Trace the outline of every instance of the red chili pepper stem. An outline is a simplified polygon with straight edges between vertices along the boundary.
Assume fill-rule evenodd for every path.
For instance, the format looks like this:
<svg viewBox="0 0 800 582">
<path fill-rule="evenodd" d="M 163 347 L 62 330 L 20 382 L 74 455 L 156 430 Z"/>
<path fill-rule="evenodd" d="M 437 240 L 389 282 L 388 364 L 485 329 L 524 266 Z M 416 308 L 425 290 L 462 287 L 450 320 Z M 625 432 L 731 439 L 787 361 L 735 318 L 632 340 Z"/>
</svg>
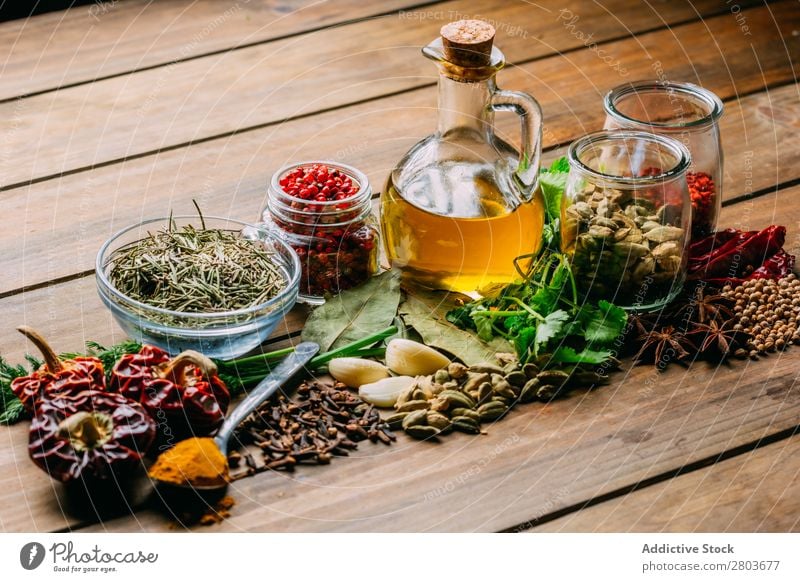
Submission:
<svg viewBox="0 0 800 582">
<path fill-rule="evenodd" d="M 217 366 L 213 361 L 204 355 L 194 350 L 186 350 L 158 369 L 157 374 L 160 378 L 168 379 L 180 386 L 186 386 L 186 380 L 185 371 L 190 366 L 198 367 L 204 378 L 208 379 L 217 374 Z"/>
<path fill-rule="evenodd" d="M 54 374 L 61 371 L 63 368 L 62 362 L 54 351 L 46 341 L 43 336 L 33 329 L 27 326 L 19 326 L 17 330 L 28 338 L 38 349 L 41 353 L 44 359 L 46 368 L 49 372 Z"/>
<path fill-rule="evenodd" d="M 79 452 L 96 448 L 104 445 L 112 436 L 114 427 L 112 418 L 105 413 L 81 411 L 63 420 L 58 427 L 59 436 L 68 439 L 75 450 Z"/>
</svg>

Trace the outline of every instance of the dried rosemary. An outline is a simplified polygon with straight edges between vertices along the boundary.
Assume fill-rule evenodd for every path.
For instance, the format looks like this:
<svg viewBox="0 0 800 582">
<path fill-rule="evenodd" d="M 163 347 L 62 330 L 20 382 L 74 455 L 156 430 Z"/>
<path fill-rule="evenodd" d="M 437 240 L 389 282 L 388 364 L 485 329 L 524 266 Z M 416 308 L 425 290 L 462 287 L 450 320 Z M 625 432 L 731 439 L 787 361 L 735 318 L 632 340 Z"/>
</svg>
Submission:
<svg viewBox="0 0 800 582">
<path fill-rule="evenodd" d="M 196 229 L 190 224 L 177 229 L 171 221 L 169 227 L 119 249 L 110 258 L 109 280 L 117 290 L 131 298 L 154 307 L 185 313 L 221 312 L 243 309 L 258 305 L 277 295 L 287 284 L 286 276 L 276 261 L 275 253 L 250 240 L 242 238 L 238 232 L 219 229 Z"/>
</svg>

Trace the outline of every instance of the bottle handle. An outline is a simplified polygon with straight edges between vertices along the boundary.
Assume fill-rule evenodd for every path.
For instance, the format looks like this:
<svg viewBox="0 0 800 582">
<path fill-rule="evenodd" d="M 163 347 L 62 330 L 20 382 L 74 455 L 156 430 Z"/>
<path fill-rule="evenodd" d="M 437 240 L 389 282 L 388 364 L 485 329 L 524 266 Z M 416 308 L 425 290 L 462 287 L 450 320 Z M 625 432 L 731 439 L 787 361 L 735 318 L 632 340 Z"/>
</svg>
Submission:
<svg viewBox="0 0 800 582">
<path fill-rule="evenodd" d="M 526 199 L 530 199 L 536 187 L 540 164 L 542 133 L 542 113 L 540 105 L 532 96 L 522 92 L 503 90 L 497 90 L 491 96 L 490 107 L 495 111 L 511 111 L 521 117 L 521 149 L 519 163 L 515 173 L 516 180 Z"/>
</svg>

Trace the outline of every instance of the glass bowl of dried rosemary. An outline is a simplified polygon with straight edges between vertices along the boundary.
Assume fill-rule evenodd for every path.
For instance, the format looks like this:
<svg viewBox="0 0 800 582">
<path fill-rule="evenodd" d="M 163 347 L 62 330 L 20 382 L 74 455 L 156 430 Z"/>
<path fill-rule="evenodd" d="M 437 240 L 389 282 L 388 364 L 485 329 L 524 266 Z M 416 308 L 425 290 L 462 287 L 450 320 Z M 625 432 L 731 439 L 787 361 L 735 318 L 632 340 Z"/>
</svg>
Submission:
<svg viewBox="0 0 800 582">
<path fill-rule="evenodd" d="M 296 302 L 301 272 L 298 256 L 290 246 L 263 227 L 227 218 L 194 216 L 176 216 L 146 220 L 116 233 L 101 248 L 96 259 L 96 280 L 100 297 L 124 331 L 137 341 L 154 345 L 173 353 L 192 348 L 212 358 L 229 359 L 238 357 L 256 348 L 267 338 Z"/>
</svg>

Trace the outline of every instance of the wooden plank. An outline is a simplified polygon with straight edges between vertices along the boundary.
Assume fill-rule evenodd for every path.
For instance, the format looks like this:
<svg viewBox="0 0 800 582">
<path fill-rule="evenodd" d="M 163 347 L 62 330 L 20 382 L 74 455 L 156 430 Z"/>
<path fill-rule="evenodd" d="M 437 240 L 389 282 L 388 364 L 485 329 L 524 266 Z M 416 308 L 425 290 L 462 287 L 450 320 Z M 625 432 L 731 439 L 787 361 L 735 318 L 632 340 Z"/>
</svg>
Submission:
<svg viewBox="0 0 800 582">
<path fill-rule="evenodd" d="M 388 0 L 377 3 L 351 1 L 321 2 L 305 0 L 288 3 L 278 0 L 172 0 L 168 3 L 149 0 L 127 0 L 123 2 L 103 2 L 0 24 L 0 45 L 7 48 L 1 71 L 0 100 L 80 83 L 246 45 L 295 34 L 395 10 L 412 8 L 417 2 L 409 0 Z"/>
<path fill-rule="evenodd" d="M 800 404 L 795 383 L 800 369 L 800 348 L 794 348 L 758 362 L 738 362 L 716 368 L 701 362 L 688 371 L 674 367 L 663 375 L 643 366 L 617 376 L 612 386 L 547 406 L 532 405 L 521 409 L 480 437 L 453 436 L 439 446 L 402 440 L 397 448 L 366 447 L 355 457 L 341 460 L 330 468 L 306 468 L 294 475 L 262 475 L 238 482 L 235 489 L 240 505 L 233 520 L 222 529 L 287 530 L 500 530 L 589 499 L 797 425 Z M 8 503 L 0 504 L 0 521 L 8 531 L 61 528 L 78 521 L 60 511 L 48 478 L 31 464 L 22 464 L 25 424 L 0 429 L 0 442 L 15 443 L 0 461 L 0 474 L 14 473 L 26 487 L 8 490 Z M 762 227 L 778 220 L 789 228 L 788 249 L 800 253 L 800 185 L 723 209 L 725 225 L 746 214 L 748 227 Z M 163 517 L 145 512 L 132 521 L 113 522 L 94 528 L 114 530 L 165 529 Z M 78 320 L 59 317 L 46 331 L 61 339 L 83 333 L 81 327 L 96 331 Z M 80 303 L 69 283 L 61 286 L 59 296 Z M 1 345 L 20 348 L 4 339 Z"/>
<path fill-rule="evenodd" d="M 6 128 L 0 150 L 0 184 L 5 187 L 200 140 L 409 89 L 434 81 L 435 69 L 419 53 L 419 46 L 436 36 L 443 21 L 434 18 L 417 20 L 398 14 L 202 58 L 1 104 L 0 117 Z M 623 33 L 623 22 L 635 32 L 698 16 L 694 7 L 684 2 L 662 4 L 660 15 L 621 0 L 613 0 L 602 7 L 571 0 L 567 3 L 549 0 L 542 5 L 504 3 L 500 0 L 480 0 L 472 9 L 483 14 L 492 14 L 503 24 L 497 38 L 512 63 L 585 45 L 585 34 L 598 41 Z M 763 66 L 767 77 L 775 67 L 785 67 L 789 55 L 774 50 L 781 33 L 794 50 L 800 42 L 789 33 L 800 19 L 789 2 L 774 6 L 780 30 L 767 7 L 744 11 L 760 33 L 753 43 L 768 44 L 737 59 L 707 51 L 715 41 L 735 40 L 743 48 L 740 29 L 726 9 L 723 16 L 673 30 L 675 36 L 661 37 L 656 46 L 644 36 L 641 44 L 632 41 L 616 56 L 630 70 L 625 78 L 634 79 L 634 65 L 649 51 L 669 49 L 662 58 L 687 62 L 689 53 L 701 55 L 695 68 L 689 68 L 689 78 L 708 73 L 724 74 L 724 63 L 732 62 L 732 77 L 739 92 L 763 84 L 758 66 Z M 535 66 L 524 77 L 531 81 L 559 82 L 558 96 L 551 85 L 537 89 L 541 98 L 563 104 L 561 95 L 577 94 L 583 66 L 602 64 L 606 82 L 615 79 L 592 49 L 589 56 L 577 60 L 559 57 L 554 77 L 544 77 Z M 564 26 L 558 10 L 563 7 L 582 17 L 579 25 Z M 723 10 L 715 0 L 704 0 L 700 5 L 706 12 Z M 524 22 L 527 28 L 511 35 L 510 24 Z M 462 4 L 444 4 L 442 14 L 449 14 L 448 6 L 456 9 Z M 552 34 L 552 42 L 531 42 L 536 37 L 548 38 Z M 654 75 L 647 62 L 647 76 Z"/>
<path fill-rule="evenodd" d="M 273 171 L 291 159 L 332 159 L 350 162 L 366 171 L 376 192 L 381 189 L 389 169 L 415 141 L 434 129 L 435 92 L 428 88 L 347 108 L 215 141 L 44 182 L 3 194 L 6 212 L 16 220 L 0 233 L 0 293 L 92 270 L 96 250 L 110 234 L 145 217 L 194 212 L 190 200 L 197 199 L 206 213 L 255 221 L 264 205 L 266 185 Z M 747 194 L 795 177 L 800 154 L 792 145 L 798 125 L 798 87 L 793 85 L 745 100 L 743 107 L 732 101 L 722 119 L 726 162 L 725 196 Z M 551 145 L 575 138 L 582 133 L 603 127 L 601 94 L 619 81 L 608 76 L 606 65 L 587 49 L 569 56 L 584 73 L 584 82 L 567 102 L 540 81 L 530 81 L 534 73 L 545 79 L 564 79 L 563 57 L 548 59 L 509 71 L 506 86 L 527 88 L 541 97 L 545 113 L 546 144 Z M 640 42 L 652 45 L 651 55 L 665 60 L 673 49 L 670 42 L 676 29 L 690 42 L 689 26 L 663 31 L 614 45 L 630 56 L 632 79 L 647 76 L 647 64 L 635 59 Z M 751 89 L 765 80 L 751 76 L 734 87 L 724 68 L 720 67 L 706 72 L 700 81 L 725 97 L 734 97 L 743 83 Z M 748 61 L 754 50 L 740 42 L 735 22 L 727 19 L 729 31 L 717 39 L 732 63 Z M 667 69 L 671 78 L 693 78 L 694 65 L 674 59 Z M 517 135 L 517 121 L 507 114 L 498 117 L 500 133 L 509 138 Z M 768 80 L 792 81 L 794 73 L 788 61 L 781 71 L 773 70 Z M 747 67 L 730 69 L 738 76 L 745 75 Z M 767 44 L 758 46 L 756 51 L 767 50 Z"/>
<path fill-rule="evenodd" d="M 288 159 L 332 158 L 352 163 L 366 172 L 375 190 L 380 190 L 390 167 L 434 120 L 418 115 L 436 98 L 428 90 L 382 100 L 381 108 L 354 107 L 344 115 L 332 113 L 231 138 L 227 145 L 203 144 L 178 152 L 171 152 L 23 188 L 3 203 L 7 213 L 16 218 L 11 228 L 0 230 L 0 271 L 5 275 L 0 283 L 0 293 L 92 270 L 97 249 L 112 233 L 145 217 L 194 212 L 190 200 L 197 199 L 206 214 L 256 221 L 264 204 L 265 186 L 270 176 L 263 168 L 275 168 Z M 800 118 L 798 86 L 792 85 L 729 103 L 722 121 L 723 145 L 726 157 L 725 197 L 743 196 L 799 177 L 800 151 L 793 146 Z M 369 132 L 355 133 L 346 147 L 341 142 L 343 120 L 355 119 L 361 127 L 370 127 Z M 516 135 L 516 120 L 504 116 L 500 128 L 508 136 Z M 599 97 L 581 102 L 578 118 L 599 104 Z M 549 132 L 563 132 L 558 121 L 548 124 Z M 60 201 L 69 200 L 77 212 L 68 212 Z M 600 117 L 585 129 L 597 129 L 604 121 Z M 285 144 L 287 150 L 279 151 L 272 144 Z M 572 121 L 572 132 L 584 130 Z"/>
<path fill-rule="evenodd" d="M 729 459 L 713 465 L 576 512 L 534 528 L 531 532 L 623 532 L 636 531 L 659 532 L 800 532 L 800 466 L 797 461 L 800 450 L 800 437 L 795 436 Z"/>
</svg>

